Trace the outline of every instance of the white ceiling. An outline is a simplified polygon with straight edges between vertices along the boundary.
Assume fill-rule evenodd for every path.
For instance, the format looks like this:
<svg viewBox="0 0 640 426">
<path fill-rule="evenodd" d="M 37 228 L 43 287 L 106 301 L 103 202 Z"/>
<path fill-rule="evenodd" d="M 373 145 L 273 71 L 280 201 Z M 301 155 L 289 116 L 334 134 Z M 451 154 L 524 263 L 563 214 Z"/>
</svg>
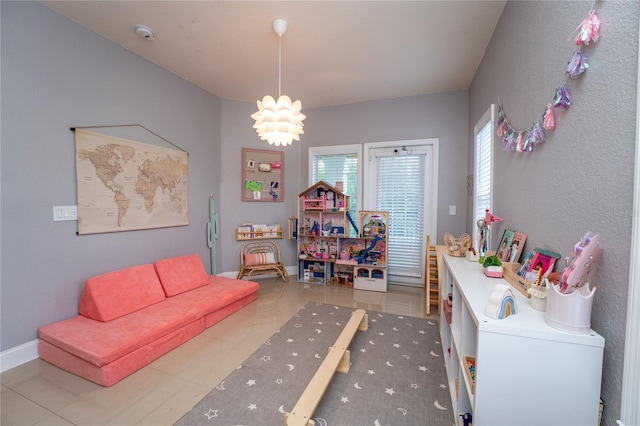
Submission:
<svg viewBox="0 0 640 426">
<path fill-rule="evenodd" d="M 42 1 L 49 7 L 103 36 L 214 94 L 227 99 L 254 102 L 267 94 L 278 97 L 278 37 L 271 26 L 274 18 L 282 18 L 288 21 L 288 31 L 282 38 L 282 93 L 302 101 L 303 108 L 348 104 L 356 102 L 459 90 L 469 87 L 504 7 L 505 1 L 238 1 Z M 154 30 L 155 41 L 148 41 L 136 35 L 135 28 L 140 23 Z"/>
</svg>

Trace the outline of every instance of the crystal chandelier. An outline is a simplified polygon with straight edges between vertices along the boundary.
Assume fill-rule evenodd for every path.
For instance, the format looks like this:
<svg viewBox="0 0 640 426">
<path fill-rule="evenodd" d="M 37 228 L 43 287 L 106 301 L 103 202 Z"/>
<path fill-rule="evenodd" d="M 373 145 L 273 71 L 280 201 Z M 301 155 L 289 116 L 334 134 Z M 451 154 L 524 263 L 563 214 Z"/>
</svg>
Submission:
<svg viewBox="0 0 640 426">
<path fill-rule="evenodd" d="M 303 133 L 303 120 L 307 117 L 301 111 L 301 103 L 299 99 L 294 102 L 286 95 L 281 95 L 281 41 L 282 35 L 287 31 L 287 22 L 283 19 L 278 18 L 273 21 L 273 26 L 274 30 L 279 37 L 279 59 L 278 82 L 279 87 L 278 94 L 279 96 L 277 102 L 271 95 L 266 95 L 261 101 L 257 100 L 258 111 L 251 115 L 251 118 L 255 120 L 254 128 L 262 140 L 267 140 L 270 145 L 280 146 L 281 145 L 286 146 L 291 144 L 293 140 L 300 141 L 299 135 Z"/>
</svg>

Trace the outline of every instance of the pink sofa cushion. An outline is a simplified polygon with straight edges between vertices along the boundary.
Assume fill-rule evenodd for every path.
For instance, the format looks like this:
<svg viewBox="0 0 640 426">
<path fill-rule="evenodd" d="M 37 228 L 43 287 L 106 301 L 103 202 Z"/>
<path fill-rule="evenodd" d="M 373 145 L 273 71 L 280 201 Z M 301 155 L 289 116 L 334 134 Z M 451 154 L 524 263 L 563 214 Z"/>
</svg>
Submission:
<svg viewBox="0 0 640 426">
<path fill-rule="evenodd" d="M 197 306 L 190 306 L 166 298 L 164 302 L 152 305 L 127 315 L 108 322 L 102 322 L 93 320 L 80 315 L 39 328 L 39 338 L 73 355 L 99 367 L 106 365 L 148 345 L 154 346 L 158 340 L 194 323 L 200 331 L 204 330 L 204 321 L 201 309 Z"/>
<path fill-rule="evenodd" d="M 81 299 L 79 309 L 79 313 L 85 317 L 104 322 L 110 321 L 159 302 L 165 299 L 165 295 L 153 265 L 145 264 L 103 274 L 87 279 Z"/>
<path fill-rule="evenodd" d="M 199 256 L 195 254 L 183 256 L 160 260 L 155 263 L 155 268 L 165 293 L 167 297 L 169 297 L 209 284 L 209 276 L 203 265 Z"/>
</svg>

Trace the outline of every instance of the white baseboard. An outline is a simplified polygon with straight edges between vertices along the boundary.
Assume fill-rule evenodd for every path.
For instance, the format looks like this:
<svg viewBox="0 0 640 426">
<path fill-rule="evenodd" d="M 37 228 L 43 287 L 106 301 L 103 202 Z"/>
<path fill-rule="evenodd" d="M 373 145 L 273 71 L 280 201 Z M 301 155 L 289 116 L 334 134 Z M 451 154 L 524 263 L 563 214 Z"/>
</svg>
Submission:
<svg viewBox="0 0 640 426">
<path fill-rule="evenodd" d="M 38 348 L 38 339 L 34 340 L 2 352 L 0 352 L 0 372 L 4 372 L 18 366 L 35 359 L 39 357 Z"/>
</svg>

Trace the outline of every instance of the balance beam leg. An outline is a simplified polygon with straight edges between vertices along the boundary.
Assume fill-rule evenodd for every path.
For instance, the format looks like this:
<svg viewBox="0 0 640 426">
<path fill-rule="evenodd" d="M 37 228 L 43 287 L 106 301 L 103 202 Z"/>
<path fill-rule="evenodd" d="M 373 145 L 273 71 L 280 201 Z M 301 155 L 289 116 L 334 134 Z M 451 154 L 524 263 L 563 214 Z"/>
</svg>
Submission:
<svg viewBox="0 0 640 426">
<path fill-rule="evenodd" d="M 310 426 L 314 424 L 311 418 L 324 393 L 336 371 L 345 370 L 344 366 L 346 362 L 346 372 L 348 372 L 350 365 L 350 356 L 348 353 L 348 347 L 357 330 L 366 330 L 368 327 L 368 317 L 363 309 L 358 309 L 352 313 L 351 318 L 344 328 L 333 346 L 329 347 L 329 352 L 311 380 L 291 412 L 284 415 L 284 426 Z"/>
</svg>

